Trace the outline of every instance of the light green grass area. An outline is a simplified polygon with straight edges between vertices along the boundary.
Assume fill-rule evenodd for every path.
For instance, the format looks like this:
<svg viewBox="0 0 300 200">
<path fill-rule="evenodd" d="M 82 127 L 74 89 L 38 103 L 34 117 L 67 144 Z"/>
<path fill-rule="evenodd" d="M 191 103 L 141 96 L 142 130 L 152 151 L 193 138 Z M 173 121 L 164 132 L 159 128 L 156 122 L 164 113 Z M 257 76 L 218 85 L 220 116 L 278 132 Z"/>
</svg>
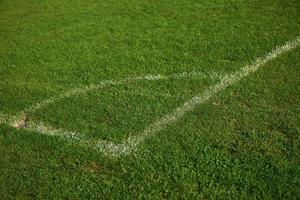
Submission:
<svg viewBox="0 0 300 200">
<path fill-rule="evenodd" d="M 160 1 L 128 0 L 124 1 L 70 0 L 0 0 L 0 114 L 15 115 L 42 101 L 62 94 L 75 88 L 81 88 L 109 80 L 118 81 L 124 78 L 159 74 L 163 76 L 197 72 L 198 76 L 157 80 L 142 80 L 124 84 L 108 86 L 58 100 L 37 110 L 28 113 L 29 122 L 39 122 L 55 128 L 86 135 L 92 138 L 118 143 L 124 141 L 129 135 L 138 136 L 151 124 L 218 82 L 224 75 L 237 71 L 259 57 L 263 57 L 274 48 L 300 36 L 300 0 L 184 0 Z M 188 113 L 177 122 L 169 125 L 139 145 L 137 150 L 128 156 L 111 157 L 96 150 L 59 137 L 54 137 L 23 129 L 16 129 L 6 124 L 0 124 L 0 199 L 300 199 L 300 48 L 298 47 L 269 62 L 255 73 L 226 89 Z"/>
</svg>

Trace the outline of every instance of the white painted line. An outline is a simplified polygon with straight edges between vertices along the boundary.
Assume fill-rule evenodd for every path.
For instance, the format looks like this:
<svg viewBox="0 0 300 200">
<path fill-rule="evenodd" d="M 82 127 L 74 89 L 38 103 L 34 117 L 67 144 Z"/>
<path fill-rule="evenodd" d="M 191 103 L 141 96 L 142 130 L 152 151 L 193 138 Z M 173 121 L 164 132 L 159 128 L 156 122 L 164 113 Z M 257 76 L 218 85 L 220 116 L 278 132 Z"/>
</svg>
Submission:
<svg viewBox="0 0 300 200">
<path fill-rule="evenodd" d="M 135 150 L 140 143 L 149 138 L 166 127 L 168 125 L 177 121 L 183 117 L 187 112 L 193 110 L 197 106 L 204 103 L 209 100 L 209 99 L 229 86 L 239 81 L 250 74 L 256 72 L 259 68 L 282 54 L 295 48 L 300 45 L 300 37 L 298 37 L 292 41 L 288 42 L 284 46 L 277 47 L 263 58 L 259 58 L 250 65 L 248 65 L 237 71 L 231 74 L 224 76 L 219 83 L 213 86 L 206 90 L 200 95 L 194 97 L 172 112 L 166 115 L 146 128 L 140 135 L 134 136 L 130 136 L 127 140 L 123 142 L 122 146 L 118 146 L 119 148 L 114 147 L 110 149 L 110 146 L 100 143 L 98 146 L 99 149 L 105 149 L 110 152 L 114 155 L 124 154 L 128 154 Z M 123 148 L 120 147 L 127 145 Z"/>
<path fill-rule="evenodd" d="M 41 123 L 37 123 L 33 121 L 30 121 L 28 125 L 21 130 L 25 130 L 39 133 L 44 135 L 58 137 L 62 138 L 68 142 L 74 143 L 81 146 L 90 148 L 94 148 L 97 144 L 102 144 L 106 146 L 110 149 L 115 149 L 116 152 L 118 148 L 119 149 L 121 150 L 126 149 L 126 146 L 121 144 L 113 144 L 115 143 L 100 140 L 96 140 L 87 136 L 85 134 L 77 132 L 67 131 L 61 129 L 57 129 L 45 124 Z M 15 117 L 17 116 L 7 115 L 0 113 L 0 125 L 2 124 L 6 124 L 14 128 L 16 128 L 15 123 L 19 119 Z M 109 151 L 105 151 L 105 149 L 97 149 L 100 151 L 104 154 L 108 156 L 109 156 L 111 152 Z"/>
<path fill-rule="evenodd" d="M 110 80 L 102 81 L 95 85 L 94 84 L 87 86 L 73 89 L 66 92 L 58 96 L 55 96 L 38 103 L 30 107 L 24 111 L 20 113 L 15 116 L 11 116 L 5 115 L 0 113 L 0 124 L 5 123 L 15 128 L 19 128 L 19 124 L 22 124 L 25 113 L 31 113 L 36 111 L 46 106 L 56 102 L 62 99 L 86 93 L 90 91 L 104 88 L 108 86 L 112 86 L 133 83 L 139 81 L 155 81 L 173 79 L 199 78 L 222 79 L 222 74 L 214 72 L 207 74 L 203 72 L 198 72 L 194 71 L 190 72 L 177 73 L 169 75 L 152 75 L 129 77 L 119 80 Z M 88 137 L 82 133 L 67 131 L 60 129 L 56 129 L 48 125 L 31 121 L 29 121 L 27 125 L 22 128 L 24 129 L 46 135 L 51 136 L 59 136 L 65 139 L 73 141 L 83 146 L 92 146 L 107 155 L 112 154 L 115 152 L 123 152 L 127 151 L 127 146 L 124 144 L 115 144 L 115 143 L 102 140 L 96 140 Z M 105 148 L 98 148 L 98 146 L 102 146 Z"/>
<path fill-rule="evenodd" d="M 123 79 L 117 80 L 108 80 L 102 81 L 97 84 L 92 84 L 88 86 L 80 87 L 72 89 L 60 95 L 51 97 L 52 98 L 47 99 L 36 104 L 26 109 L 23 113 L 30 113 L 34 112 L 38 110 L 62 99 L 87 93 L 88 92 L 90 91 L 104 88 L 108 86 L 114 86 L 119 85 L 128 84 L 140 81 L 155 81 L 173 79 L 182 79 L 195 77 L 210 78 L 214 78 L 214 79 L 218 78 L 222 78 L 222 74 L 214 72 L 209 74 L 209 75 L 203 72 L 197 72 L 193 71 L 195 72 L 189 72 L 177 73 L 169 75 L 159 75 L 161 74 L 154 75 L 138 76 L 132 77 L 128 77 Z"/>
<path fill-rule="evenodd" d="M 188 112 L 192 110 L 196 107 L 208 101 L 212 97 L 250 74 L 255 72 L 264 65 L 282 54 L 295 48 L 300 45 L 300 37 L 298 37 L 292 41 L 288 42 L 284 45 L 276 48 L 265 56 L 267 57 L 257 59 L 252 64 L 244 67 L 238 71 L 227 75 L 222 78 L 219 83 L 206 90 L 201 94 L 192 98 L 181 106 L 177 108 L 172 112 L 166 115 L 149 126 L 139 135 L 131 135 L 124 142 L 117 144 L 101 140 L 93 141 L 80 133 L 68 132 L 59 129 L 55 129 L 41 124 L 30 124 L 26 129 L 42 133 L 47 135 L 54 136 L 56 135 L 78 143 L 82 145 L 90 147 L 102 152 L 109 156 L 116 156 L 127 155 L 136 150 L 137 148 L 142 142 L 151 137 L 169 125 L 179 120 Z M 171 76 L 159 76 L 149 76 L 130 78 L 119 81 L 112 81 L 102 82 L 98 85 L 93 85 L 85 88 L 75 89 L 63 94 L 61 96 L 44 101 L 32 107 L 28 110 L 33 111 L 60 99 L 83 93 L 90 90 L 102 88 L 106 85 L 115 85 L 128 83 L 140 80 L 158 80 L 167 79 Z M 0 121 L 7 123 L 9 121 L 11 126 L 12 120 L 6 120 L 8 119 L 0 116 Z M 185 77 L 185 75 L 179 75 Z M 13 119 L 14 117 L 9 118 Z"/>
</svg>

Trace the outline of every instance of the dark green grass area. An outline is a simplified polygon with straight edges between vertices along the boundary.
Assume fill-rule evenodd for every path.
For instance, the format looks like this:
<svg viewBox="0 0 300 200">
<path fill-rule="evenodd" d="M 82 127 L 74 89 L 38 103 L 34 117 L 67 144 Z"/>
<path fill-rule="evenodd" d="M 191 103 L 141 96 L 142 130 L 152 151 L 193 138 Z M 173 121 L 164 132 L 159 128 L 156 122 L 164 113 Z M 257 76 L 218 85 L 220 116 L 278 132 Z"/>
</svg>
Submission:
<svg viewBox="0 0 300 200">
<path fill-rule="evenodd" d="M 126 85 L 112 86 L 70 98 L 65 98 L 29 114 L 31 120 L 43 122 L 56 128 L 88 134 L 92 137 L 120 142 L 131 133 L 138 135 L 145 127 L 211 86 L 217 83 L 218 78 L 208 78 L 211 73 L 224 74 L 235 71 L 270 52 L 275 46 L 282 45 L 300 35 L 300 4 L 298 0 L 227 0 L 200 0 L 146 1 L 128 0 L 124 1 L 36 0 L 0 0 L 0 113 L 13 115 L 43 100 L 74 88 L 98 83 L 104 80 L 117 80 L 128 77 L 155 74 L 167 75 L 184 72 L 203 72 L 207 77 L 153 81 L 140 81 Z M 257 72 L 223 91 L 185 116 L 182 120 L 169 126 L 138 146 L 138 151 L 126 157 L 111 158 L 87 147 L 81 147 L 69 141 L 24 130 L 18 130 L 0 123 L 0 199 L 300 199 L 300 185 L 300 48 L 298 47 L 267 64 Z"/>
</svg>

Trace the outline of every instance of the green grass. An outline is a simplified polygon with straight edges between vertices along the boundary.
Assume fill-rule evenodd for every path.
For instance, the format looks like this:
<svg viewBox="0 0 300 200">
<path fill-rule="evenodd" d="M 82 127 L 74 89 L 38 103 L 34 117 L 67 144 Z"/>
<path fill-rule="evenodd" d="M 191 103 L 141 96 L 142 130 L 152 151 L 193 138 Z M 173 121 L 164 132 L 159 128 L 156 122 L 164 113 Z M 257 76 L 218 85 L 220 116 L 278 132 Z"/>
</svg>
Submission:
<svg viewBox="0 0 300 200">
<path fill-rule="evenodd" d="M 14 115 L 36 103 L 74 88 L 98 83 L 104 80 L 117 80 L 131 76 L 143 76 L 149 74 L 159 74 L 166 75 L 185 72 L 202 72 L 208 76 L 183 79 L 171 79 L 159 81 L 141 81 L 125 85 L 113 86 L 60 100 L 29 114 L 31 120 L 45 123 L 53 127 L 87 134 L 91 137 L 121 143 L 129 134 L 138 135 L 150 124 L 209 87 L 217 83 L 219 79 L 210 77 L 214 72 L 223 75 L 236 71 L 257 58 L 262 57 L 276 46 L 282 45 L 300 35 L 300 4 L 298 0 L 188 0 L 158 1 L 128 0 L 124 1 L 36 0 L 0 0 L 0 113 Z M 296 199 L 300 199 L 300 92 L 300 47 L 269 62 L 256 73 L 231 86 L 184 116 L 182 120 L 172 124 L 138 146 L 138 152 L 114 159 L 88 147 L 82 147 L 59 138 L 47 136 L 25 130 L 17 130 L 5 124 L 0 124 L 0 199 Z"/>
</svg>

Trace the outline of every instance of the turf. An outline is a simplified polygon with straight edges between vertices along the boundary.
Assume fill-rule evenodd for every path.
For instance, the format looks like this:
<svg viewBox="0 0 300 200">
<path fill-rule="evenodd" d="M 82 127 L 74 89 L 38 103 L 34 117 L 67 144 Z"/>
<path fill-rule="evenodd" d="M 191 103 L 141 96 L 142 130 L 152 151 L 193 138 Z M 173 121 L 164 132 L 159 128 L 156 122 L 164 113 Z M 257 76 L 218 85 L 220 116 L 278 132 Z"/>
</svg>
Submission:
<svg viewBox="0 0 300 200">
<path fill-rule="evenodd" d="M 139 135 L 147 126 L 214 84 L 224 75 L 237 70 L 269 52 L 275 47 L 286 43 L 300 35 L 300 3 L 296 0 L 255 0 L 251 1 L 237 0 L 144 1 L 130 0 L 125 1 L 35 0 L 1 0 L 0 5 L 0 113 L 14 115 L 41 101 L 74 88 L 95 84 L 105 80 L 119 80 L 127 77 L 154 74 L 167 75 L 186 72 L 201 72 L 203 76 L 181 79 L 172 79 L 153 81 L 144 80 L 128 84 L 111 86 L 62 99 L 29 114 L 30 120 L 42 122 L 57 128 L 87 134 L 91 137 L 119 143 L 131 134 Z M 113 158 L 87 147 L 83 147 L 58 137 L 52 137 L 24 130 L 17 130 L 5 124 L 0 124 L 0 199 L 221 199 L 300 199 L 300 117 L 300 49 L 298 48 L 268 63 L 255 74 L 230 87 L 186 115 L 182 120 L 169 126 L 139 146 L 138 151 L 128 156 Z"/>
</svg>

